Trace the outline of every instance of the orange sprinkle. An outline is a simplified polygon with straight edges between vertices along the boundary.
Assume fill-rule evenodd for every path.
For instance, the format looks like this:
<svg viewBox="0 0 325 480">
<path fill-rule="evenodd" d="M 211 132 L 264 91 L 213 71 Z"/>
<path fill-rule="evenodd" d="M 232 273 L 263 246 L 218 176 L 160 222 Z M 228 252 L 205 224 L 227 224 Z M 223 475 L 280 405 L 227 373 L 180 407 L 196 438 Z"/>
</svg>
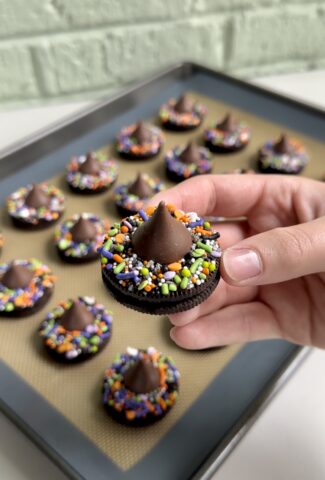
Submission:
<svg viewBox="0 0 325 480">
<path fill-rule="evenodd" d="M 113 383 L 112 389 L 113 391 L 118 390 L 121 388 L 121 384 L 120 381 L 115 381 L 114 385 Z"/>
<path fill-rule="evenodd" d="M 171 204 L 167 204 L 166 206 L 168 210 L 172 213 L 175 211 L 175 206 Z"/>
<path fill-rule="evenodd" d="M 72 349 L 74 347 L 69 343 L 66 343 L 59 345 L 57 348 L 58 353 L 63 353 Z"/>
<path fill-rule="evenodd" d="M 128 227 L 123 225 L 121 228 L 121 232 L 123 233 L 127 233 L 128 231 Z"/>
<path fill-rule="evenodd" d="M 206 275 L 210 274 L 209 273 L 209 269 L 207 268 L 203 268 L 202 272 Z"/>
<path fill-rule="evenodd" d="M 193 283 L 196 283 L 197 280 L 196 277 L 192 277 L 191 279 Z"/>
<path fill-rule="evenodd" d="M 135 418 L 136 414 L 135 412 L 131 410 L 128 410 L 124 413 L 126 413 L 126 416 L 128 420 L 133 420 Z"/>
<path fill-rule="evenodd" d="M 158 276 L 158 278 L 163 278 L 164 277 L 162 273 L 159 273 Z"/>
<path fill-rule="evenodd" d="M 154 212 L 156 207 L 152 206 L 150 206 L 146 208 L 146 212 L 150 217 Z"/>
<path fill-rule="evenodd" d="M 176 210 L 175 209 L 174 214 L 176 218 L 176 219 L 180 219 L 182 216 L 183 218 L 184 212 L 180 210 Z"/>
<path fill-rule="evenodd" d="M 117 263 L 121 263 L 123 262 L 123 258 L 119 255 L 118 254 L 114 254 L 113 257 L 113 258 Z"/>
<path fill-rule="evenodd" d="M 146 285 L 144 288 L 144 289 L 146 292 L 150 292 L 152 288 L 151 285 Z"/>
<path fill-rule="evenodd" d="M 115 237 L 116 242 L 119 243 L 123 243 L 125 238 L 124 234 L 120 233 L 121 234 L 117 234 Z"/>
<path fill-rule="evenodd" d="M 161 398 L 159 398 L 158 402 L 163 410 L 166 410 L 167 406 L 165 401 Z"/>
<path fill-rule="evenodd" d="M 181 270 L 182 267 L 180 263 L 176 262 L 174 263 L 172 263 L 168 265 L 168 269 L 172 271 L 177 271 Z"/>
</svg>

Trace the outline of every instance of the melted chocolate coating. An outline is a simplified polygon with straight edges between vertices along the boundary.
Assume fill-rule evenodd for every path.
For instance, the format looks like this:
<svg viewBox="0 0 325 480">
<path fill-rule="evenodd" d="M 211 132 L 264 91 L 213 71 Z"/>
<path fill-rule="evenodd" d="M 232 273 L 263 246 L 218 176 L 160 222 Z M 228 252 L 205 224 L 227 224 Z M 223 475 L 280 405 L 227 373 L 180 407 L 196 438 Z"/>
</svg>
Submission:
<svg viewBox="0 0 325 480">
<path fill-rule="evenodd" d="M 172 263 L 181 259 L 191 250 L 192 244 L 192 238 L 190 233 L 181 221 L 176 220 L 169 212 L 162 201 L 148 221 L 142 223 L 135 232 L 132 237 L 133 250 L 144 260 L 153 260 L 162 264 L 167 264 Z"/>
<path fill-rule="evenodd" d="M 70 231 L 72 235 L 72 238 L 75 242 L 80 243 L 89 241 L 93 240 L 96 236 L 97 232 L 96 228 L 93 222 L 84 218 L 81 215 L 78 220 L 73 226 Z"/>
<path fill-rule="evenodd" d="M 124 377 L 124 381 L 126 388 L 135 393 L 148 393 L 156 389 L 160 386 L 160 376 L 158 368 L 155 367 L 150 359 L 146 359 L 140 358 L 136 363 L 126 370 Z"/>
<path fill-rule="evenodd" d="M 200 159 L 200 151 L 198 146 L 192 141 L 190 141 L 187 145 L 186 147 L 181 154 L 179 158 L 180 159 L 182 163 L 187 164 L 195 163 L 196 165 Z"/>
<path fill-rule="evenodd" d="M 27 288 L 31 281 L 34 275 L 32 271 L 26 267 L 21 265 L 16 265 L 12 263 L 1 279 L 1 283 L 8 288 L 14 290 L 20 288 Z"/>
<path fill-rule="evenodd" d="M 82 174 L 92 175 L 94 176 L 98 175 L 101 169 L 101 166 L 99 162 L 96 157 L 96 154 L 93 152 L 89 152 L 86 157 L 85 161 L 80 165 L 79 170 Z"/>
<path fill-rule="evenodd" d="M 42 207 L 46 207 L 50 205 L 51 197 L 45 193 L 42 188 L 38 185 L 33 184 L 32 188 L 27 195 L 25 199 L 25 204 L 29 207 L 35 208 L 36 209 Z"/>
<path fill-rule="evenodd" d="M 194 104 L 192 100 L 185 94 L 183 94 L 174 105 L 174 110 L 179 113 L 190 113 L 192 112 L 194 108 Z"/>
<path fill-rule="evenodd" d="M 134 182 L 133 182 L 129 185 L 128 190 L 129 193 L 137 196 L 142 199 L 142 198 L 146 198 L 152 196 L 154 192 L 144 177 L 143 174 L 139 173 L 136 178 Z"/>
<path fill-rule="evenodd" d="M 70 308 L 64 312 L 64 313 L 58 320 L 59 324 L 63 326 L 66 330 L 70 331 L 77 330 L 84 330 L 86 327 L 94 322 L 94 317 L 92 313 L 88 309 L 85 304 L 78 301 L 74 301 Z"/>
</svg>

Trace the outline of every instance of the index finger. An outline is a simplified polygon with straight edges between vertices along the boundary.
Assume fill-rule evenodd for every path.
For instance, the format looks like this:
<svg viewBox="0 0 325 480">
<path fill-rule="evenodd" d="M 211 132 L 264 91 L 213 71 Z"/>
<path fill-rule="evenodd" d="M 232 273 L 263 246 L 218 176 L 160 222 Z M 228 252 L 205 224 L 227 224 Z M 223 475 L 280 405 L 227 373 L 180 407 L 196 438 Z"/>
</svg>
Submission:
<svg viewBox="0 0 325 480">
<path fill-rule="evenodd" d="M 162 201 L 173 204 L 184 211 L 194 211 L 201 215 L 211 215 L 231 217 L 242 216 L 248 216 L 253 209 L 262 202 L 266 193 L 276 198 L 285 185 L 294 192 L 293 184 L 297 179 L 289 178 L 278 175 L 267 176 L 265 175 L 237 175 L 225 174 L 223 175 L 202 175 L 191 178 L 168 190 L 161 192 L 150 200 L 150 203 L 155 205 Z"/>
</svg>

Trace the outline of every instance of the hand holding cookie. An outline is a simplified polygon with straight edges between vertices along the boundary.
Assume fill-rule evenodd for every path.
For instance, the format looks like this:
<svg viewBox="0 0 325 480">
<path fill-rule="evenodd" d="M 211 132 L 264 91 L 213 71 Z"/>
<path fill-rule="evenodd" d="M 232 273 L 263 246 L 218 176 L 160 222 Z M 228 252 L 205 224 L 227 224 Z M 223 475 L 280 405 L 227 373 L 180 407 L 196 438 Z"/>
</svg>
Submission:
<svg viewBox="0 0 325 480">
<path fill-rule="evenodd" d="M 155 197 L 151 203 L 158 203 L 161 199 L 187 211 L 197 211 L 199 215 L 215 215 L 229 217 L 246 216 L 246 221 L 217 225 L 221 234 L 223 254 L 221 266 L 222 279 L 218 288 L 205 302 L 189 311 L 169 316 L 174 326 L 171 331 L 171 337 L 180 346 L 190 349 L 199 349 L 235 343 L 274 338 L 283 338 L 299 344 L 308 344 L 325 348 L 325 327 L 323 319 L 325 304 L 324 290 L 325 282 L 325 184 L 305 178 L 257 175 L 249 176 L 227 175 L 209 175 L 191 179 Z"/>
</svg>

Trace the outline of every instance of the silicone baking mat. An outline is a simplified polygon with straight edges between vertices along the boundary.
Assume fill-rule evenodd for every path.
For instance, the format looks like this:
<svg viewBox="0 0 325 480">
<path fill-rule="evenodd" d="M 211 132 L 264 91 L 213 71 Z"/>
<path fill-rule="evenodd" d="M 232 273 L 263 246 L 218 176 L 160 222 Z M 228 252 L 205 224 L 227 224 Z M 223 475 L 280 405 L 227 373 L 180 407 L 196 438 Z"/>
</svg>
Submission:
<svg viewBox="0 0 325 480">
<path fill-rule="evenodd" d="M 247 359 L 248 347 L 235 346 L 200 352 L 190 352 L 180 349 L 169 340 L 169 323 L 166 318 L 143 315 L 127 309 L 115 301 L 104 288 L 101 278 L 99 262 L 72 266 L 64 263 L 58 258 L 52 242 L 53 228 L 38 232 L 21 232 L 12 227 L 5 211 L 2 211 L 2 228 L 6 242 L 1 260 L 6 261 L 15 258 L 27 258 L 35 256 L 51 266 L 58 279 L 54 295 L 47 307 L 37 314 L 24 320 L 0 320 L 0 358 L 35 391 L 81 432 L 114 464 L 118 471 L 132 474 L 137 466 L 142 464 L 159 449 L 178 427 L 195 409 L 196 415 L 200 412 L 200 400 L 205 392 L 231 369 L 238 358 Z M 309 177 L 320 178 L 323 174 L 321 158 L 324 153 L 324 145 L 319 141 L 285 124 L 281 125 L 223 101 L 202 94 L 202 87 L 191 90 L 190 86 L 180 82 L 176 88 L 166 88 L 155 100 L 156 106 L 145 107 L 132 113 L 124 114 L 107 126 L 106 134 L 103 126 L 85 135 L 76 142 L 67 142 L 64 147 L 55 151 L 44 160 L 25 169 L 25 175 L 15 175 L 4 185 L 3 196 L 31 179 L 38 181 L 50 178 L 49 174 L 58 173 L 49 180 L 61 188 L 66 196 L 67 206 L 64 219 L 74 213 L 86 211 L 98 214 L 113 222 L 119 219 L 112 201 L 112 190 L 103 195 L 86 197 L 70 193 L 65 183 L 63 168 L 71 154 L 79 154 L 92 149 L 103 150 L 117 159 L 114 150 L 108 143 L 121 126 L 140 118 L 157 122 L 156 112 L 158 103 L 186 90 L 194 98 L 208 106 L 208 114 L 201 128 L 189 133 L 165 133 L 166 141 L 163 152 L 172 147 L 192 139 L 201 140 L 203 128 L 230 111 L 250 124 L 254 136 L 248 148 L 239 153 L 225 156 L 215 154 L 213 172 L 219 173 L 238 168 L 250 168 L 254 164 L 257 148 L 268 138 L 276 137 L 283 131 L 296 135 L 305 143 L 312 159 L 305 172 Z M 100 386 L 105 367 L 112 362 L 114 355 L 129 346 L 144 348 L 151 345 L 172 356 L 181 373 L 181 391 L 179 399 L 172 411 L 164 420 L 149 428 L 136 430 L 121 426 L 111 420 L 101 406 Z M 71 366 L 59 365 L 52 361 L 44 351 L 37 335 L 37 328 L 46 311 L 62 299 L 80 295 L 93 295 L 113 311 L 113 338 L 101 354 L 85 363 Z M 171 185 L 165 177 L 162 159 L 163 153 L 155 159 L 143 162 L 128 162 L 118 159 L 120 170 L 117 183 L 131 181 L 138 171 L 142 171 L 163 178 L 167 186 Z M 264 354 L 269 349 L 268 344 L 273 343 L 273 353 L 279 351 L 280 365 L 293 349 L 284 342 L 264 342 Z M 204 459 L 193 457 L 191 468 L 192 473 Z M 260 352 L 263 346 L 261 342 L 256 351 Z M 202 432 L 213 438 L 213 433 Z M 191 423 L 187 423 L 187 428 L 191 428 Z"/>
</svg>

